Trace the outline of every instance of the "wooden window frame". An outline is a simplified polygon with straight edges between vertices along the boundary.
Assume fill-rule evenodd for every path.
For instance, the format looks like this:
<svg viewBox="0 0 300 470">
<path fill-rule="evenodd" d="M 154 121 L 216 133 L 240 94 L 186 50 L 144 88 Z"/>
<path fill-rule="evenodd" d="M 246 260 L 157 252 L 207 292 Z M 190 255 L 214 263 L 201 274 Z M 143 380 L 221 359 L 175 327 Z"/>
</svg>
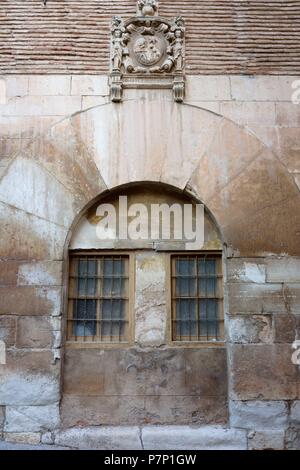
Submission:
<svg viewBox="0 0 300 470">
<path fill-rule="evenodd" d="M 224 348 L 226 344 L 225 341 L 225 332 L 224 297 L 224 276 L 223 255 L 222 251 L 177 251 L 173 252 L 167 253 L 167 258 L 166 275 L 167 283 L 166 288 L 168 301 L 167 302 L 168 307 L 167 316 L 167 330 L 168 344 L 173 347 L 180 348 L 206 348 L 210 347 L 217 348 Z M 222 288 L 222 300 L 220 303 L 221 307 L 220 316 L 222 319 L 222 335 L 220 335 L 220 340 L 191 340 L 177 341 L 173 339 L 173 313 L 172 273 L 173 273 L 172 266 L 173 258 L 177 256 L 189 256 L 202 257 L 208 256 L 215 257 L 220 259 L 220 263 L 222 276 L 222 280 L 221 284 Z"/>
<path fill-rule="evenodd" d="M 116 250 L 110 251 L 96 249 L 98 250 L 75 250 L 69 252 L 68 261 L 68 269 L 66 275 L 66 293 L 65 306 L 67 314 L 65 324 L 65 333 L 66 347 L 69 349 L 105 349 L 120 348 L 125 349 L 134 345 L 134 340 L 135 321 L 134 312 L 135 286 L 135 256 L 133 252 L 127 251 L 120 251 Z M 97 257 L 97 256 L 102 257 L 110 256 L 114 257 L 123 256 L 128 258 L 128 341 L 116 341 L 108 342 L 97 339 L 94 341 L 90 341 L 80 337 L 76 340 L 69 333 L 69 328 L 68 324 L 69 320 L 73 319 L 73 312 L 69 307 L 70 279 L 70 264 L 72 259 L 88 256 Z"/>
</svg>

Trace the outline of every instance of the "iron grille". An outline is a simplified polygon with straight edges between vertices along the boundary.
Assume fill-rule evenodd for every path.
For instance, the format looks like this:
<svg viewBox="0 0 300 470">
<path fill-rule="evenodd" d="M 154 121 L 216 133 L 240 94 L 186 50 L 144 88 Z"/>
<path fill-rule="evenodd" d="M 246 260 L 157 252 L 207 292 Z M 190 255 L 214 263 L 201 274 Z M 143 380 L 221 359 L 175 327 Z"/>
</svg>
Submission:
<svg viewBox="0 0 300 470">
<path fill-rule="evenodd" d="M 222 269 L 221 257 L 208 255 L 184 255 L 180 256 L 172 256 L 172 341 L 222 341 L 224 336 L 223 306 Z"/>
<path fill-rule="evenodd" d="M 86 256 L 74 256 L 70 260 L 69 300 L 68 321 L 68 340 L 111 343 L 129 342 L 129 257 L 124 255 Z"/>
</svg>

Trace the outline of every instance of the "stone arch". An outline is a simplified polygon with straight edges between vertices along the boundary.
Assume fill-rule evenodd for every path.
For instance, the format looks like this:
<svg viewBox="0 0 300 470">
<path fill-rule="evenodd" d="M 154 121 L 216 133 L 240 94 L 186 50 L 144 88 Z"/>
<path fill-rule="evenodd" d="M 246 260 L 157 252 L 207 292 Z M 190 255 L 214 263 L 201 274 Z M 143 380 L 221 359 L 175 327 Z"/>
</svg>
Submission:
<svg viewBox="0 0 300 470">
<path fill-rule="evenodd" d="M 187 104 L 179 105 L 160 95 L 158 99 L 154 93 L 148 100 L 129 100 L 120 105 L 108 103 L 85 110 L 65 119 L 25 145 L 21 152 L 12 156 L 1 178 L 0 199 L 4 203 L 69 229 L 75 217 L 87 203 L 104 191 L 125 184 L 141 181 L 161 182 L 189 191 L 210 208 L 222 231 L 226 242 L 234 252 L 247 255 L 287 253 L 291 255 L 299 254 L 298 233 L 300 229 L 299 212 L 299 190 L 286 168 L 272 152 L 248 130 L 212 112 Z M 15 189 L 27 180 L 29 190 L 27 198 Z M 29 191 L 37 186 L 33 181 L 41 181 L 39 202 L 36 195 Z M 49 195 L 41 190 L 43 185 L 49 188 Z M 54 201 L 50 195 L 52 191 L 58 195 Z M 64 210 L 54 205 L 63 204 Z M 271 240 L 268 231 L 273 233 Z"/>
<path fill-rule="evenodd" d="M 0 190 L 2 258 L 9 267 L 13 258 L 18 274 L 18 285 L 6 295 L 4 309 L 23 316 L 35 314 L 48 316 L 47 322 L 53 329 L 53 338 L 47 338 L 45 352 L 38 357 L 44 372 L 37 377 L 42 385 L 33 392 L 28 387 L 36 378 L 25 359 L 17 364 L 27 377 L 23 381 L 19 396 L 15 396 L 13 404 L 43 405 L 58 402 L 59 366 L 51 365 L 51 360 L 59 358 L 61 329 L 58 321 L 62 312 L 61 293 L 61 269 L 66 243 L 73 222 L 87 204 L 109 189 L 133 182 L 150 181 L 168 184 L 191 193 L 210 209 L 232 254 L 250 257 L 283 253 L 299 256 L 300 211 L 299 191 L 287 169 L 268 148 L 247 130 L 221 116 L 193 106 L 175 104 L 163 96 L 152 94 L 148 100 L 129 100 L 120 105 L 108 103 L 75 114 L 54 125 L 45 132 L 23 140 L 21 150 L 9 154 L 6 166 L 1 168 Z M 19 377 L 16 365 L 6 367 L 7 376 L 13 381 Z M 8 357 L 12 354 L 18 359 L 18 352 L 9 352 Z M 27 303 L 21 302 L 26 292 Z M 22 189 L 26 185 L 26 195 Z M 41 394 L 42 389 L 48 393 Z"/>
<path fill-rule="evenodd" d="M 183 204 L 201 202 L 187 191 L 159 182 L 142 182 L 122 185 L 105 191 L 92 201 L 82 210 L 72 226 L 68 243 L 71 261 L 79 252 L 81 257 L 88 253 L 100 256 L 108 252 L 131 254 L 134 261 L 131 275 L 135 288 L 131 291 L 133 332 L 130 344 L 118 344 L 113 346 L 97 342 L 88 345 L 80 338 L 76 345 L 72 334 L 66 338 L 62 381 L 61 419 L 63 427 L 111 425 L 176 424 L 227 423 L 227 348 L 223 336 L 223 308 L 218 309 L 221 321 L 217 325 L 219 338 L 209 345 L 204 343 L 198 348 L 193 344 L 180 346 L 173 344 L 171 337 L 171 297 L 169 284 L 171 280 L 169 250 L 175 254 L 184 251 L 184 247 L 174 247 L 174 240 L 154 248 L 151 243 L 114 240 L 107 245 L 96 237 L 97 209 L 101 203 L 117 204 L 119 195 L 128 195 L 128 206 L 135 203 L 149 205 L 154 203 Z M 205 215 L 205 244 L 203 248 L 208 255 L 219 257 L 217 273 L 221 274 L 223 245 L 221 234 L 208 210 Z M 196 373 L 197 366 L 201 368 L 200 377 L 207 386 L 201 386 L 199 380 L 191 379 Z M 190 377 L 185 386 L 186 368 Z M 156 403 L 150 398 L 153 392 L 157 397 Z M 201 397 L 194 398 L 193 394 L 201 393 Z M 221 289 L 222 279 L 216 281 Z M 179 415 L 171 410 L 180 409 Z M 73 329 L 73 323 L 65 320 Z M 211 399 L 210 393 L 217 395 Z M 71 300 L 70 307 L 74 308 Z"/>
</svg>

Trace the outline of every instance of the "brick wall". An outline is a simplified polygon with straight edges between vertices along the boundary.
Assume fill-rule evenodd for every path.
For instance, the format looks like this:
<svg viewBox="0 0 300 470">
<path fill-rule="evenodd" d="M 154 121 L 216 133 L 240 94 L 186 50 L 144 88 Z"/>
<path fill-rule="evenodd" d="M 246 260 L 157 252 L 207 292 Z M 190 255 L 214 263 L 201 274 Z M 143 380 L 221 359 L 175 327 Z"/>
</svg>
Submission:
<svg viewBox="0 0 300 470">
<path fill-rule="evenodd" d="M 187 33 L 186 69 L 189 74 L 223 74 L 234 73 L 257 74 L 294 74 L 300 72 L 300 20 L 300 0 L 285 1 L 281 0 L 160 0 L 160 15 L 168 17 L 181 15 L 186 19 Z M 110 20 L 113 15 L 120 15 L 126 18 L 134 15 L 136 10 L 136 0 L 48 0 L 46 8 L 41 0 L 1 0 L 0 11 L 0 73 L 88 73 L 92 74 L 107 73 L 109 66 L 109 30 Z"/>
</svg>

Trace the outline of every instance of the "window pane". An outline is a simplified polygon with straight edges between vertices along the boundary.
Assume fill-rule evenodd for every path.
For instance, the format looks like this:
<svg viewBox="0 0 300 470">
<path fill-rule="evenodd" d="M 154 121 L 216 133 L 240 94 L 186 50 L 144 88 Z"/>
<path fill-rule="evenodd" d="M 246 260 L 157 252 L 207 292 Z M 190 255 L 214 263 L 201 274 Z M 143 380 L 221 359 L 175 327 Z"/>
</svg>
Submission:
<svg viewBox="0 0 300 470">
<path fill-rule="evenodd" d="M 94 256 L 75 258 L 72 262 L 70 289 L 69 293 L 70 297 L 72 318 L 69 321 L 71 329 L 68 329 L 70 337 L 89 337 L 89 341 L 97 341 L 112 342 L 125 341 L 129 331 L 128 324 L 128 292 L 129 288 L 128 279 L 128 256 Z"/>
<path fill-rule="evenodd" d="M 185 297 L 196 297 L 197 286 L 196 281 L 195 262 L 194 260 L 186 259 L 176 259 L 176 296 Z"/>
<path fill-rule="evenodd" d="M 102 305 L 102 316 L 101 335 L 105 337 L 106 336 L 112 337 L 115 336 L 122 336 L 124 331 L 124 326 L 126 318 L 125 315 L 126 312 L 125 307 L 125 301 L 121 300 L 103 300 Z"/>
<path fill-rule="evenodd" d="M 177 335 L 182 336 L 188 336 L 195 335 L 196 333 L 197 318 L 196 317 L 196 300 L 176 300 L 176 317 L 177 325 L 176 329 Z"/>
<path fill-rule="evenodd" d="M 85 320 L 83 321 L 77 321 L 73 322 L 73 330 L 74 328 L 73 334 L 76 336 L 92 336 L 96 334 L 96 300 L 73 300 L 74 305 L 73 316 L 74 320 Z"/>
<path fill-rule="evenodd" d="M 173 265 L 173 278 L 175 278 L 172 283 L 173 311 L 173 339 L 176 341 L 200 341 L 215 340 L 219 339 L 219 331 L 223 320 L 219 314 L 219 310 L 221 297 L 218 297 L 222 290 L 218 286 L 219 282 L 217 272 L 217 266 L 221 259 L 209 256 L 196 255 L 192 256 L 173 257 L 172 261 Z"/>
<path fill-rule="evenodd" d="M 217 300 L 213 299 L 204 299 L 199 301 L 200 325 L 200 335 L 208 337 L 218 337 Z"/>
<path fill-rule="evenodd" d="M 92 259 L 79 259 L 78 262 L 78 283 L 77 288 L 79 296 L 96 296 L 96 281 L 95 277 L 97 274 L 97 264 L 96 260 Z"/>
</svg>

